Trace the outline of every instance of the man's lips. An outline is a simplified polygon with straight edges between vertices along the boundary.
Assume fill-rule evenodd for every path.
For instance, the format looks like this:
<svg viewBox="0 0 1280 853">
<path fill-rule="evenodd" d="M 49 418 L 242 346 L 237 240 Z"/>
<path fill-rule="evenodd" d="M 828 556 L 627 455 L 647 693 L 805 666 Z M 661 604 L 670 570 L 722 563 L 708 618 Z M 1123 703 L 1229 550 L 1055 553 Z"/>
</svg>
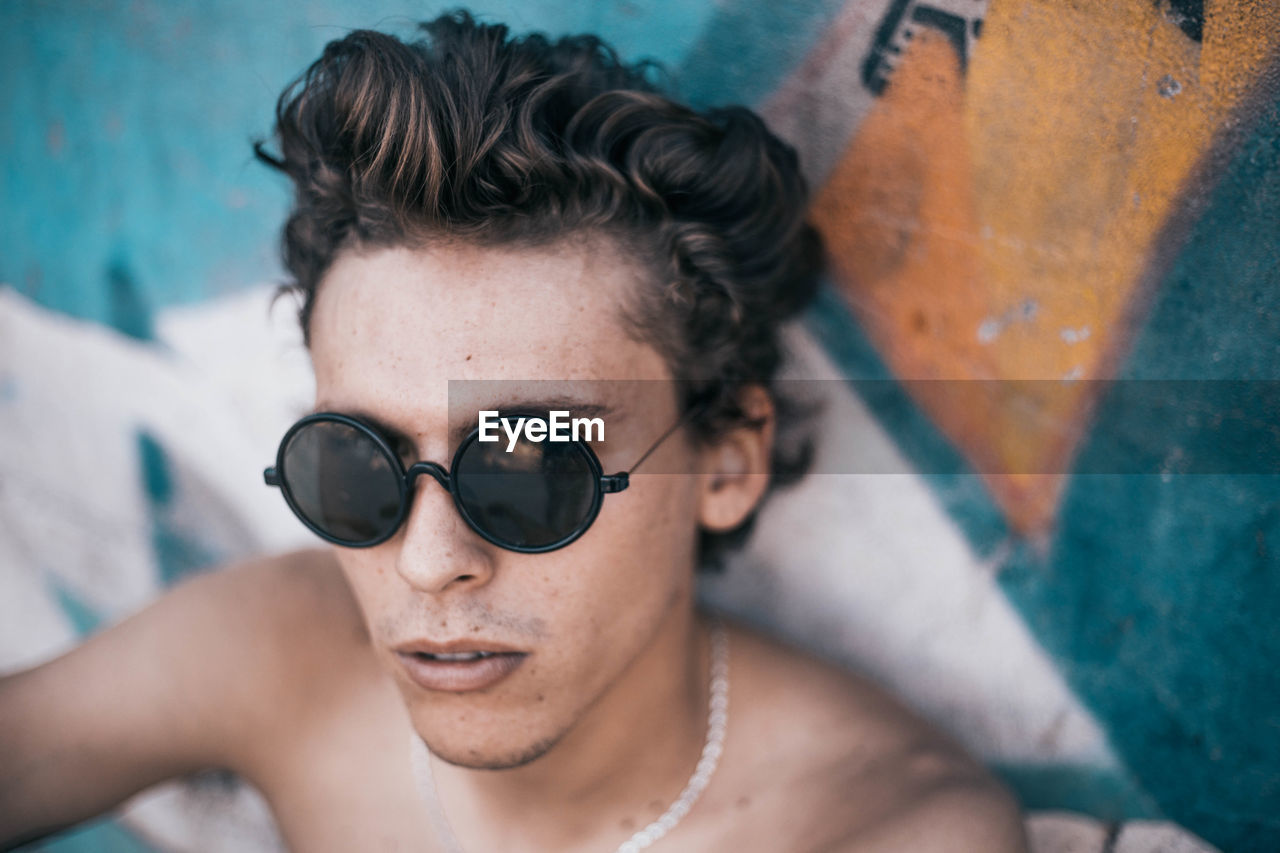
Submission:
<svg viewBox="0 0 1280 853">
<path fill-rule="evenodd" d="M 523 653 L 520 649 L 495 641 L 477 638 L 462 638 L 448 641 L 438 641 L 423 639 L 408 641 L 392 647 L 396 653 L 418 653 L 435 655 L 477 652 L 508 653 Z"/>
<path fill-rule="evenodd" d="M 464 639 L 450 642 L 414 641 L 394 647 L 397 659 L 411 680 L 419 686 L 428 690 L 459 693 L 485 689 L 496 684 L 520 666 L 528 654 L 502 644 L 472 639 Z"/>
</svg>

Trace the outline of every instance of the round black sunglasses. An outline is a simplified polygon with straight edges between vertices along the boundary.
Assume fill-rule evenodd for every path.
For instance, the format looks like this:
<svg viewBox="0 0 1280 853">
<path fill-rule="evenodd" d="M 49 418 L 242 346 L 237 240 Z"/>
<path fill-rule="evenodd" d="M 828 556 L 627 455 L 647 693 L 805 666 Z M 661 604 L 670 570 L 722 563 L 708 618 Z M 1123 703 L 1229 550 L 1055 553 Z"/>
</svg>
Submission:
<svg viewBox="0 0 1280 853">
<path fill-rule="evenodd" d="M 405 466 L 382 431 L 354 416 L 324 411 L 304 416 L 287 431 L 278 448 L 275 466 L 264 470 L 265 484 L 279 487 L 292 511 L 308 528 L 327 541 L 345 547 L 374 547 L 393 536 L 409 515 L 416 479 L 427 473 L 449 492 L 460 515 L 473 531 L 492 544 L 521 553 L 542 553 L 566 546 L 586 532 L 598 514 L 605 494 L 626 490 L 630 473 L 701 407 L 694 406 L 656 440 L 627 471 L 606 475 L 595 452 L 583 440 L 533 442 L 522 435 L 509 452 L 503 441 L 480 441 L 479 425 L 458 445 L 448 469 L 427 460 Z"/>
</svg>

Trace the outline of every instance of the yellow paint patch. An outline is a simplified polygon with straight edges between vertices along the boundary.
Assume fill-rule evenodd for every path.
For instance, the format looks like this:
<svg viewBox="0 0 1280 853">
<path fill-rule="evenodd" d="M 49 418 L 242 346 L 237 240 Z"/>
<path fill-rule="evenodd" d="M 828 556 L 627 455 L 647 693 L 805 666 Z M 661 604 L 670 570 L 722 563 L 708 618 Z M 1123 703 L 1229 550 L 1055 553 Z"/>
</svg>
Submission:
<svg viewBox="0 0 1280 853">
<path fill-rule="evenodd" d="M 930 381 L 996 378 L 1001 367 L 993 349 L 980 343 L 976 332 L 988 316 L 1001 312 L 983 278 L 971 176 L 972 160 L 965 138 L 962 79 L 958 60 L 947 38 L 925 29 L 913 42 L 886 91 L 861 126 L 853 142 L 814 202 L 814 219 L 826 236 L 836 276 L 858 319 L 894 373 L 929 416 L 958 445 L 979 470 L 996 471 L 1033 466 L 1039 430 L 1024 423 L 1024 408 L 1005 398 L 1014 387 L 992 382 Z M 987 484 L 1017 525 L 1030 525 L 1051 511 L 1057 490 L 1045 487 L 1044 478 L 1035 478 L 1030 489 L 1017 477 L 991 476 Z M 1001 323 L 1026 323 L 1024 306 L 1015 306 L 1015 313 L 1000 319 Z"/>
</svg>

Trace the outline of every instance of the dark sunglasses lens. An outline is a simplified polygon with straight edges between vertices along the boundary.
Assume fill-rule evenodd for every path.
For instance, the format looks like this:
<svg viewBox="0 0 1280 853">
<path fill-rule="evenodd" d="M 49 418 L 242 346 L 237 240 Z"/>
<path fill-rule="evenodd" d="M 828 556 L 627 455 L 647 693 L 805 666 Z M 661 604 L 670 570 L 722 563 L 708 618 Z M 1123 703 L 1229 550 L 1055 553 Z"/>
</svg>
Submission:
<svg viewBox="0 0 1280 853">
<path fill-rule="evenodd" d="M 473 440 L 462 455 L 453 474 L 459 500 L 472 522 L 501 544 L 528 549 L 546 548 L 579 531 L 596 506 L 596 475 L 583 448 L 575 443 L 521 441 L 508 453 L 505 440 L 491 443 Z"/>
<path fill-rule="evenodd" d="M 321 420 L 304 425 L 290 438 L 282 458 L 282 477 L 298 513 L 313 526 L 329 536 L 347 543 L 369 542 L 389 534 L 400 512 L 401 480 L 391 457 L 369 433 L 345 423 Z"/>
</svg>

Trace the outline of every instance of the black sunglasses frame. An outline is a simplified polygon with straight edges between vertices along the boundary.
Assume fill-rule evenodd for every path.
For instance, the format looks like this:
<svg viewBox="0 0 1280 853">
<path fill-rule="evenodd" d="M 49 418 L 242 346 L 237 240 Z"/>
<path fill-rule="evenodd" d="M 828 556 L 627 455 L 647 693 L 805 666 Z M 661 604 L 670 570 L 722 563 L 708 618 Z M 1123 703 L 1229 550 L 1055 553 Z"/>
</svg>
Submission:
<svg viewBox="0 0 1280 853">
<path fill-rule="evenodd" d="M 429 461 L 419 461 L 406 468 L 380 430 L 356 417 L 335 412 L 319 412 L 307 415 L 291 426 L 280 442 L 275 466 L 263 470 L 266 485 L 280 488 L 289 507 L 308 529 L 330 543 L 351 548 L 375 547 L 393 537 L 400 529 L 409 514 L 417 478 L 428 473 L 451 495 L 456 509 L 470 528 L 490 544 L 519 553 L 544 553 L 564 547 L 581 537 L 594 522 L 601 508 L 604 495 L 623 491 L 629 486 L 629 475 L 668 437 L 702 407 L 689 408 L 627 471 L 606 475 L 597 455 L 584 441 L 571 441 L 584 456 L 590 469 L 593 493 L 590 507 L 583 520 L 572 530 L 559 539 L 545 545 L 531 546 L 514 544 L 494 536 L 473 518 L 463 502 L 450 472 L 457 471 L 463 455 L 479 437 L 479 425 L 458 444 L 448 469 Z M 397 478 L 399 509 L 394 521 L 384 533 L 372 539 L 355 541 L 335 537 L 312 522 L 300 508 L 283 474 L 285 455 L 293 436 L 316 422 L 335 422 L 358 430 L 368 436 L 391 462 Z"/>
</svg>

